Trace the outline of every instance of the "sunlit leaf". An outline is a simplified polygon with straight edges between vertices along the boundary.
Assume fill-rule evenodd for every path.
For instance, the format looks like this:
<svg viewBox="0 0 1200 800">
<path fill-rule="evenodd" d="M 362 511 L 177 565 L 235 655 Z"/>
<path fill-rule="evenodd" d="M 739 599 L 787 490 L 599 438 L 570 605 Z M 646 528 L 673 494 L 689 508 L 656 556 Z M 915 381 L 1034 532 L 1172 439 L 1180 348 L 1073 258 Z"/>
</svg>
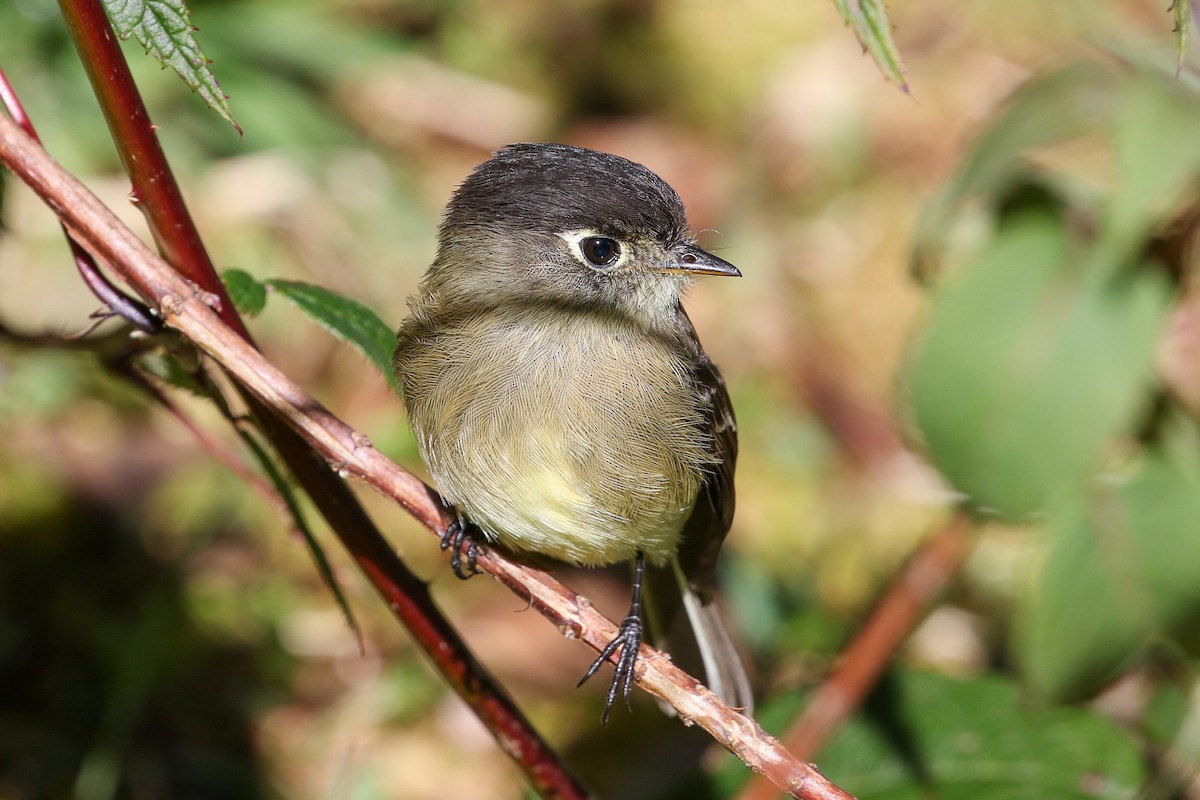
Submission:
<svg viewBox="0 0 1200 800">
<path fill-rule="evenodd" d="M 338 338 L 358 348 L 393 386 L 395 380 L 391 364 L 395 343 L 395 332 L 381 320 L 375 312 L 363 304 L 332 291 L 312 284 L 278 279 L 267 281 L 267 285 L 288 299 L 312 319 Z"/>
<path fill-rule="evenodd" d="M 233 118 L 227 97 L 222 91 L 209 65 L 209 61 L 194 34 L 197 29 L 191 24 L 189 12 L 182 0 L 103 0 L 118 37 L 125 39 L 132 35 L 159 62 L 172 68 L 192 90 L 198 93 L 207 105 L 241 133 L 241 128 Z"/>
<path fill-rule="evenodd" d="M 262 312 L 267 300 L 267 290 L 265 285 L 257 280 L 247 272 L 239 269 L 228 269 L 223 272 L 221 277 L 228 293 L 238 311 L 243 315 L 253 317 Z"/>
<path fill-rule="evenodd" d="M 883 0 L 834 0 L 835 5 L 845 21 L 854 31 L 861 44 L 869 52 L 884 75 L 903 89 L 908 91 L 903 62 L 892 36 L 891 24 Z"/>
</svg>

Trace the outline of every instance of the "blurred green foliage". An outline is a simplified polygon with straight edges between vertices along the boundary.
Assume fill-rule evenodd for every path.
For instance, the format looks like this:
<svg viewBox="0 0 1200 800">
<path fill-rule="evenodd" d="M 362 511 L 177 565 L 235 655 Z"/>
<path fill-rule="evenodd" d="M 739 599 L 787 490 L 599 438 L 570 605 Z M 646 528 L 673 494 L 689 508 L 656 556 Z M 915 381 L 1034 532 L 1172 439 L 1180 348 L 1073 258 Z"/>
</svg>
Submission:
<svg viewBox="0 0 1200 800">
<path fill-rule="evenodd" d="M 960 172 L 924 222 L 920 253 L 946 252 L 958 211 L 974 201 L 994 212 L 974 257 L 953 268 L 934 298 L 928 325 L 916 349 L 908 380 L 914 418 L 934 463 L 977 512 L 1015 519 L 1045 519 L 1046 558 L 1023 605 L 1014 651 L 1030 685 L 1047 698 L 1086 698 L 1143 658 L 1153 637 L 1193 631 L 1200 622 L 1200 573 L 1194 551 L 1200 544 L 1200 508 L 1195 480 L 1197 432 L 1183 405 L 1163 395 L 1163 374 L 1155 374 L 1174 292 L 1169 282 L 1191 283 L 1196 189 L 1200 182 L 1200 94 L 1170 77 L 1167 65 L 1104 66 L 1085 62 L 1039 78 L 1014 96 L 976 143 Z M 1036 148 L 1083 140 L 1092 144 L 1088 174 L 1042 164 L 1038 192 L 1013 203 Z M 1106 162 L 1112 181 L 1096 184 L 1096 165 Z M 1175 423 L 1146 425 L 1151 411 Z"/>
<path fill-rule="evenodd" d="M 1153 383 L 1153 359 L 1170 298 L 1163 278 L 1147 268 L 1122 280 L 1119 287 L 1106 286 L 1085 268 L 1090 255 L 1068 243 L 1062 215 L 1024 209 L 1002 223 L 978 260 L 965 266 L 938 295 L 911 370 L 910 391 L 916 423 L 939 470 L 980 509 L 1019 519 L 1044 511 L 1060 494 L 1077 489 L 1115 437 L 1128 434 L 1146 408 Z"/>
<path fill-rule="evenodd" d="M 179 568 L 150 559 L 126 523 L 110 510 L 80 497 L 58 497 L 54 506 L 19 520 L 0 520 L 0 681 L 5 699 L 0 717 L 0 783 L 6 796 L 99 798 L 146 796 L 244 798 L 267 796 L 253 734 L 254 707 L 284 691 L 294 659 L 260 640 L 239 642 L 204 631 L 184 594 Z M 245 608 L 220 612 L 245 617 Z"/>
</svg>

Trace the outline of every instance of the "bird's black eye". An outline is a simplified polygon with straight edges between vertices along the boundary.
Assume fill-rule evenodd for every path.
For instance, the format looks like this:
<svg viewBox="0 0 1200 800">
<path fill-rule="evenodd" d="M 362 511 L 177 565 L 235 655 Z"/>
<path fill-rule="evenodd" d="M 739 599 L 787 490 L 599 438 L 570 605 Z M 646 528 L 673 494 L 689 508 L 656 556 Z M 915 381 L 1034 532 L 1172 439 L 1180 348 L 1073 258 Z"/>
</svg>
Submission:
<svg viewBox="0 0 1200 800">
<path fill-rule="evenodd" d="M 608 267 L 616 263 L 620 256 L 620 245 L 616 240 L 605 237 L 587 237 L 580 242 L 581 251 L 588 262 L 597 267 Z"/>
</svg>

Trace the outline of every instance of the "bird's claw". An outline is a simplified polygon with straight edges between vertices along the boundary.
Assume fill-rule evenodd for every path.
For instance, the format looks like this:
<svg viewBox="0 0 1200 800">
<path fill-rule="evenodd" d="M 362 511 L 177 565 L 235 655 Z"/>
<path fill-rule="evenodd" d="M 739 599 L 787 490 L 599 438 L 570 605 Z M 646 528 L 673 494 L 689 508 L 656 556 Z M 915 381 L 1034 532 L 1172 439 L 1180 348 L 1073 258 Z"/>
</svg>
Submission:
<svg viewBox="0 0 1200 800">
<path fill-rule="evenodd" d="M 616 663 L 614 677 L 608 692 L 602 716 L 602 725 L 607 726 L 611 712 L 617 701 L 618 696 L 622 697 L 626 708 L 631 710 L 630 700 L 635 668 L 642 639 L 642 626 L 640 615 L 632 614 L 623 619 L 619 626 L 617 636 L 607 644 L 579 682 L 579 687 L 595 674 L 603 663 L 620 647 L 621 651 Z"/>
<path fill-rule="evenodd" d="M 462 520 L 456 519 L 445 528 L 440 544 L 441 550 L 451 550 L 450 565 L 456 577 L 465 580 L 478 573 L 477 560 L 479 546 L 476 531 Z"/>
</svg>

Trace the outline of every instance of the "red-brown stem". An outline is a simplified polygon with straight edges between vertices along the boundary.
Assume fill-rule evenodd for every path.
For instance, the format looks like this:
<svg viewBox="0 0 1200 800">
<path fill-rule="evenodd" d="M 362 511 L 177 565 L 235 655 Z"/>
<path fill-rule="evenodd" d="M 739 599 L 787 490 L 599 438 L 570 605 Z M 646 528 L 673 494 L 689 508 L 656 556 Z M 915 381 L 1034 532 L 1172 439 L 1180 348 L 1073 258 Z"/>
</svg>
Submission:
<svg viewBox="0 0 1200 800">
<path fill-rule="evenodd" d="M 249 341 L 251 337 L 228 297 L 204 245 L 161 147 L 157 134 L 123 54 L 118 40 L 100 0 L 59 0 L 62 14 L 98 100 L 132 186 L 132 200 L 146 217 L 160 252 L 184 277 L 219 299 L 218 313 L 228 325 Z"/>
<path fill-rule="evenodd" d="M 968 552 L 971 539 L 971 522 L 966 512 L 959 512 L 916 552 L 876 606 L 863 627 L 841 652 L 837 665 L 829 676 L 813 694 L 804 712 L 784 737 L 788 750 L 802 760 L 816 757 L 831 735 L 861 704 L 899 648 L 943 589 L 948 579 L 955 574 Z M 779 790 L 761 778 L 750 783 L 737 800 L 774 800 Z"/>
<path fill-rule="evenodd" d="M 14 121 L 36 141 L 40 141 L 33 126 L 15 92 L 2 69 L 0 69 L 0 101 Z"/>
<path fill-rule="evenodd" d="M 495 680 L 482 668 L 434 604 L 424 583 L 407 569 L 342 480 L 329 472 L 327 463 L 257 396 L 243 392 L 248 408 L 284 462 L 392 610 L 434 662 L 452 687 L 462 696 L 543 797 L 580 798 L 588 796 L 555 752 L 546 744 Z M 99 0 L 59 0 L 62 11 L 132 183 L 134 200 L 147 217 L 157 245 L 168 262 L 186 279 L 203 290 L 223 322 L 248 343 L 250 335 L 228 297 L 185 204 L 107 16 Z M 154 303 L 160 296 L 141 287 L 142 295 Z"/>
</svg>

